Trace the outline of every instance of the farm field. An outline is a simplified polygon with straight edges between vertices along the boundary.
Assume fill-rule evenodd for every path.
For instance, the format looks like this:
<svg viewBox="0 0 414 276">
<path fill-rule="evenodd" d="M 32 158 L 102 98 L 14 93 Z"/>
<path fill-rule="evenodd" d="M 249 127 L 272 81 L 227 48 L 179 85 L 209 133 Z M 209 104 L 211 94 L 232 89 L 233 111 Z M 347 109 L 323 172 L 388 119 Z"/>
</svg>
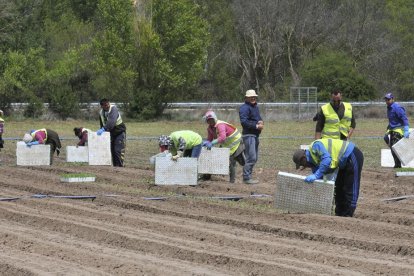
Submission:
<svg viewBox="0 0 414 276">
<path fill-rule="evenodd" d="M 127 122 L 126 168 L 119 168 L 65 163 L 65 146 L 77 144 L 72 129 L 76 126 L 84 126 L 96 130 L 99 124 L 92 121 L 68 121 L 60 122 L 38 121 L 6 121 L 5 148 L 0 153 L 0 198 L 16 198 L 16 200 L 0 201 L 0 275 L 265 275 L 354 275 L 359 274 L 414 275 L 414 198 L 389 202 L 384 199 L 414 194 L 414 182 L 412 177 L 396 177 L 393 168 L 380 168 L 380 149 L 386 147 L 382 139 L 387 123 L 385 119 L 359 120 L 353 140 L 365 155 L 359 203 L 354 219 L 312 214 L 286 214 L 274 208 L 276 175 L 279 171 L 297 173 L 291 160 L 292 154 L 300 145 L 312 142 L 314 122 L 266 122 L 260 145 L 260 159 L 255 169 L 255 175 L 261 182 L 255 186 L 242 184 L 240 166 L 235 184 L 230 184 L 225 176 L 214 176 L 208 181 L 200 181 L 198 186 L 154 186 L 154 166 L 149 164 L 149 157 L 158 152 L 156 136 L 181 129 L 192 129 L 205 136 L 206 125 L 201 122 L 151 122 L 145 123 Z M 62 136 L 63 152 L 55 158 L 52 166 L 28 167 L 16 166 L 16 137 L 22 137 L 25 131 L 45 127 L 55 130 Z M 60 175 L 80 173 L 96 175 L 96 182 L 74 183 L 60 183 Z M 94 200 L 51 197 L 49 196 L 97 196 Z M 239 201 L 216 199 L 230 196 L 241 196 Z M 50 195 L 41 199 L 33 195 Z"/>
</svg>

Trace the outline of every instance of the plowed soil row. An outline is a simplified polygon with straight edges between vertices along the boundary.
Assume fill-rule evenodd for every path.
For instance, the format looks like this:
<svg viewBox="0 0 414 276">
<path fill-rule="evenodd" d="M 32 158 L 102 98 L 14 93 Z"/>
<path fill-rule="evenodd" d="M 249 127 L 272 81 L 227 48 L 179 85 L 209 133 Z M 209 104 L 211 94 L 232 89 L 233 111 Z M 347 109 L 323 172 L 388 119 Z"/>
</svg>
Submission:
<svg viewBox="0 0 414 276">
<path fill-rule="evenodd" d="M 387 202 L 382 199 L 405 195 L 414 194 L 414 184 L 410 177 L 395 177 L 392 169 L 369 170 L 364 168 L 359 205 L 354 219 L 312 214 L 285 214 L 273 207 L 276 176 L 277 171 L 257 170 L 257 177 L 262 181 L 257 185 L 243 185 L 238 178 L 237 184 L 230 184 L 225 177 L 213 176 L 212 180 L 201 182 L 195 187 L 165 186 L 161 187 L 152 185 L 154 174 L 152 168 L 140 167 L 118 168 L 85 166 L 68 166 L 59 161 L 51 167 L 31 167 L 1 166 L 0 198 L 20 198 L 12 201 L 0 201 L 0 275 L 35 275 L 39 274 L 82 275 L 265 275 L 313 275 L 317 274 L 340 275 L 367 274 L 414 275 L 414 199 Z M 97 175 L 97 181 L 92 183 L 61 183 L 59 179 L 61 174 L 81 171 Z M 33 198 L 35 194 L 50 195 L 94 195 L 97 199 L 81 200 L 49 197 Z M 214 199 L 214 196 L 241 196 L 239 201 Z M 160 200 L 147 200 L 155 196 Z"/>
</svg>

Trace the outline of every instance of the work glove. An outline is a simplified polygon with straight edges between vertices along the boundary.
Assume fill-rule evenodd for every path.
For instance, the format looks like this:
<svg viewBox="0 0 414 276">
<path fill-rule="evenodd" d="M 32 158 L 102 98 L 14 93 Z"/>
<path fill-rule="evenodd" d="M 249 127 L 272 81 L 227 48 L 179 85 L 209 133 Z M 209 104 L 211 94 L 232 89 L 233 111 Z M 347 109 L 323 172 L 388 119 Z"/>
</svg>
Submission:
<svg viewBox="0 0 414 276">
<path fill-rule="evenodd" d="M 404 126 L 404 136 L 405 138 L 409 138 L 410 133 L 409 132 L 409 126 L 407 125 L 408 126 Z"/>
<path fill-rule="evenodd" d="M 33 141 L 26 144 L 29 148 L 30 147 L 33 145 L 37 145 L 40 143 L 37 141 Z"/>
<path fill-rule="evenodd" d="M 102 128 L 97 131 L 96 133 L 98 136 L 102 135 L 103 132 L 105 132 L 105 128 L 102 127 Z"/>
<path fill-rule="evenodd" d="M 208 150 L 212 150 L 210 149 L 214 146 L 213 145 L 210 141 L 204 141 L 202 145 L 204 148 L 205 146 Z"/>
<path fill-rule="evenodd" d="M 310 183 L 314 182 L 317 178 L 314 174 L 310 174 L 312 175 L 309 175 L 306 177 L 304 181 L 308 183 Z"/>
<path fill-rule="evenodd" d="M 175 161 L 177 161 L 178 158 L 182 157 L 183 153 L 182 151 L 177 151 L 177 154 L 173 156 L 172 155 L 172 160 Z"/>
</svg>

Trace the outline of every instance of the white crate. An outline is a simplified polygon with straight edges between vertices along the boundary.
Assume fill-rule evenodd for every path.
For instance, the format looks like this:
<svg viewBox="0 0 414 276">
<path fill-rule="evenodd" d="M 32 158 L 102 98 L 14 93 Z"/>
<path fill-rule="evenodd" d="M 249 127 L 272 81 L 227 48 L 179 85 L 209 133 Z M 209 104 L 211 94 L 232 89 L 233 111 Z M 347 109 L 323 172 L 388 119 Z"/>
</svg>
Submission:
<svg viewBox="0 0 414 276">
<path fill-rule="evenodd" d="M 42 144 L 38 145 L 33 145 L 29 148 L 24 141 L 18 141 L 16 150 L 17 164 L 19 166 L 34 166 L 51 165 L 50 145 L 46 145 Z"/>
<path fill-rule="evenodd" d="M 279 172 L 276 179 L 275 207 L 290 213 L 317 213 L 321 214 L 332 215 L 334 194 L 334 181 L 329 181 L 317 180 L 312 183 L 308 183 L 304 182 L 305 176 L 287 173 L 283 172 Z"/>
<path fill-rule="evenodd" d="M 392 146 L 392 149 L 399 159 L 401 161 L 402 165 L 407 166 L 410 162 L 414 160 L 414 139 L 401 138 L 397 143 Z"/>
<path fill-rule="evenodd" d="M 88 157 L 89 165 L 112 165 L 112 158 L 110 146 L 110 133 L 105 131 L 102 135 L 98 135 L 94 132 L 88 132 L 88 149 L 89 147 Z"/>
<path fill-rule="evenodd" d="M 180 158 L 176 161 L 174 161 L 169 157 L 156 157 L 155 166 L 155 185 L 197 185 L 197 180 L 198 176 L 197 169 L 197 158 L 190 158 L 184 157 Z"/>
<path fill-rule="evenodd" d="M 88 146 L 78 146 L 80 147 L 72 146 L 67 146 L 66 149 L 66 162 L 88 162 L 89 158 L 88 156 L 89 154 Z"/>
<path fill-rule="evenodd" d="M 198 173 L 203 174 L 229 175 L 229 162 L 230 152 L 229 148 L 217 148 L 213 147 L 210 151 L 203 147 L 201 153 L 198 159 Z"/>
</svg>

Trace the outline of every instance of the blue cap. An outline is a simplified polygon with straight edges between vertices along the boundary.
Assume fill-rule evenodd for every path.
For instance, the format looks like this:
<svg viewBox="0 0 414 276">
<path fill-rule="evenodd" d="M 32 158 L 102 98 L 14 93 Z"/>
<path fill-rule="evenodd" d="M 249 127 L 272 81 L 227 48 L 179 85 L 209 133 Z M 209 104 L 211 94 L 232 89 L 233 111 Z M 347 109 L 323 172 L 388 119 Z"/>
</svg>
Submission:
<svg viewBox="0 0 414 276">
<path fill-rule="evenodd" d="M 393 94 L 390 92 L 386 94 L 385 93 L 384 99 L 390 99 L 394 98 Z"/>
</svg>

